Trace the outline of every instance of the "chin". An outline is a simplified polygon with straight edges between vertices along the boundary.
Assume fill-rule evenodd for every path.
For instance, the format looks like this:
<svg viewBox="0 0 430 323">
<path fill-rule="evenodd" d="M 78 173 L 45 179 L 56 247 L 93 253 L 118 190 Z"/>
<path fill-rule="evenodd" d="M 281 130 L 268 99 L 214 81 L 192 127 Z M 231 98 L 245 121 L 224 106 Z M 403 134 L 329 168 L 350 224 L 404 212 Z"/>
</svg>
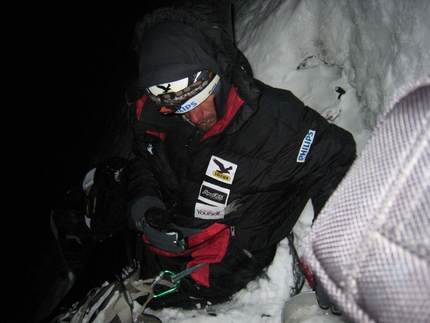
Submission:
<svg viewBox="0 0 430 323">
<path fill-rule="evenodd" d="M 212 126 L 212 125 L 210 126 L 197 126 L 198 129 L 204 132 L 207 132 Z"/>
</svg>

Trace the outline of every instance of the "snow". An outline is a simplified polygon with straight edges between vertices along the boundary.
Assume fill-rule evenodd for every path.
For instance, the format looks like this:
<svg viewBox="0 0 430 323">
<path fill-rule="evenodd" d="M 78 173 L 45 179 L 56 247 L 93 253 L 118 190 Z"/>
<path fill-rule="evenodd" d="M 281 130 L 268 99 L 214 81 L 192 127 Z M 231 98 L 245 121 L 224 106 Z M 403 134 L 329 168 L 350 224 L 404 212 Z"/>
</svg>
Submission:
<svg viewBox="0 0 430 323">
<path fill-rule="evenodd" d="M 415 0 L 408 1 L 398 0 L 373 1 L 369 0 L 318 0 L 234 0 L 234 24 L 237 46 L 245 53 L 253 68 L 255 77 L 270 85 L 290 90 L 306 104 L 319 112 L 332 122 L 350 131 L 354 136 L 357 143 L 357 151 L 359 155 L 376 123 L 394 98 L 396 90 L 430 72 L 430 2 Z M 274 260 L 263 277 L 248 284 L 247 288 L 235 294 L 232 301 L 212 307 L 217 316 L 210 315 L 206 309 L 187 311 L 169 308 L 158 311 L 146 310 L 161 319 L 163 323 L 186 322 L 233 322 L 237 323 L 272 322 L 280 323 L 283 305 L 288 300 L 293 281 L 288 243 L 285 239 L 280 243 Z M 309 202 L 294 229 L 297 252 L 302 254 L 312 217 L 312 208 Z M 315 316 L 311 322 L 327 322 L 327 317 Z M 337 86 L 345 89 L 345 94 L 340 97 L 336 90 Z M 312 290 L 306 283 L 301 292 Z"/>
</svg>

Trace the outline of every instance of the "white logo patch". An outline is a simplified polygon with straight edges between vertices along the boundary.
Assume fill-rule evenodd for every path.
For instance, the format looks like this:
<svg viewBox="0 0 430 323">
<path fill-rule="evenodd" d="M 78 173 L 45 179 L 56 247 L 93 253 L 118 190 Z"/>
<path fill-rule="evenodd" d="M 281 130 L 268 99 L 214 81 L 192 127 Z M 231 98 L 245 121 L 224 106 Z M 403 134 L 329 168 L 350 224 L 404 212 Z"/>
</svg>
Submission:
<svg viewBox="0 0 430 323">
<path fill-rule="evenodd" d="M 212 156 L 210 162 L 206 171 L 206 175 L 217 180 L 225 183 L 232 184 L 237 169 L 237 165 L 235 164 L 220 158 L 216 156 Z"/>
<path fill-rule="evenodd" d="M 224 206 L 219 207 L 198 203 L 196 203 L 195 208 L 195 217 L 198 218 L 209 220 L 214 220 L 223 219 L 225 214 L 225 210 Z"/>
<path fill-rule="evenodd" d="M 230 190 L 210 183 L 205 181 L 204 180 L 201 186 L 199 195 L 198 199 L 203 202 L 213 205 L 218 206 L 226 206 Z"/>
<path fill-rule="evenodd" d="M 313 141 L 315 136 L 316 131 L 313 130 L 309 130 L 308 134 L 304 138 L 297 157 L 297 163 L 304 163 L 307 156 L 309 152 Z"/>
</svg>

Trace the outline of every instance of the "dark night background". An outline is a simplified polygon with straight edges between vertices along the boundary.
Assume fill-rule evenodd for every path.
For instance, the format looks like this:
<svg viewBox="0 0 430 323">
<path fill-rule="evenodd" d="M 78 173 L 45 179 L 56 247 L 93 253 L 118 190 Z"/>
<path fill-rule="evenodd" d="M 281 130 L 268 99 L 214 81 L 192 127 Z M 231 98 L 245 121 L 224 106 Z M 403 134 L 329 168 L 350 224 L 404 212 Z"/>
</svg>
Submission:
<svg viewBox="0 0 430 323">
<path fill-rule="evenodd" d="M 121 105 L 127 85 L 133 79 L 137 62 L 131 46 L 134 26 L 146 8 L 144 5 L 122 3 L 117 5 L 112 4 L 99 8 L 78 8 L 50 11 L 41 14 L 31 33 L 33 45 L 27 63 L 33 72 L 31 90 L 34 95 L 25 109 L 30 117 L 25 128 L 29 133 L 25 136 L 28 141 L 25 149 L 29 155 L 29 159 L 21 159 L 22 165 L 15 165 L 18 170 L 28 172 L 28 178 L 37 177 L 31 183 L 34 187 L 22 186 L 30 191 L 25 197 L 38 198 L 31 205 L 49 203 L 66 190 L 75 179 L 76 175 L 85 171 L 92 156 L 106 136 L 106 128 Z M 40 192 L 44 201 L 39 199 Z"/>
<path fill-rule="evenodd" d="M 6 50 L 8 57 L 4 62 L 11 65 L 14 78 L 9 85 L 12 89 L 6 96 L 9 102 L 3 107 L 9 112 L 4 123 L 4 140 L 11 149 L 7 153 L 4 186 L 7 193 L 5 201 L 5 219 L 12 220 L 10 225 L 3 226 L 8 242 L 6 246 L 6 264 L 12 263 L 12 270 L 8 269 L 8 276 L 19 285 L 12 288 L 13 302 L 18 308 L 10 313 L 16 313 L 16 321 L 30 322 L 39 297 L 39 291 L 30 285 L 36 282 L 42 296 L 44 285 L 37 281 L 43 273 L 38 272 L 39 263 L 49 261 L 49 251 L 54 242 L 49 223 L 49 212 L 70 187 L 80 181 L 89 169 L 90 162 L 113 123 L 117 112 L 121 109 L 126 88 L 136 75 L 137 61 L 132 49 L 132 38 L 136 22 L 148 11 L 160 6 L 159 2 L 148 3 L 144 1 L 121 1 L 94 6 L 71 3 L 54 4 L 49 6 L 39 6 L 7 8 L 2 4 L 7 35 Z"/>
</svg>

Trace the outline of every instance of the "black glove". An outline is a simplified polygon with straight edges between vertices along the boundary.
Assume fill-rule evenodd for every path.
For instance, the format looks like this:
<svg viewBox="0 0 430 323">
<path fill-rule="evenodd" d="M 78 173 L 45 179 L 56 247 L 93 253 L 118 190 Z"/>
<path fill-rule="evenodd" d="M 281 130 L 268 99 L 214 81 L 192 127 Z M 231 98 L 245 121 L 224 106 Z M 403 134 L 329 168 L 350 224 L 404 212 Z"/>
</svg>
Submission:
<svg viewBox="0 0 430 323">
<path fill-rule="evenodd" d="M 135 201 L 132 205 L 130 209 L 129 224 L 128 222 L 129 228 L 136 230 L 143 233 L 146 224 L 147 226 L 146 215 L 152 213 L 163 213 L 166 218 L 170 216 L 165 209 L 164 204 L 160 199 L 154 197 L 146 196 L 148 197 L 143 197 Z M 154 220 L 150 222 L 155 222 Z"/>
<path fill-rule="evenodd" d="M 150 208 L 145 212 L 145 216 L 141 224 L 144 233 L 153 246 L 168 252 L 175 253 L 179 253 L 185 251 L 187 247 L 187 239 L 172 223 L 172 216 L 166 210 L 159 208 Z"/>
<path fill-rule="evenodd" d="M 164 209 L 158 208 L 149 208 L 145 213 L 145 217 L 146 223 L 156 230 L 163 231 L 167 230 L 167 226 L 171 221 L 171 217 L 168 211 Z M 144 227 L 144 225 L 141 226 Z"/>
</svg>

